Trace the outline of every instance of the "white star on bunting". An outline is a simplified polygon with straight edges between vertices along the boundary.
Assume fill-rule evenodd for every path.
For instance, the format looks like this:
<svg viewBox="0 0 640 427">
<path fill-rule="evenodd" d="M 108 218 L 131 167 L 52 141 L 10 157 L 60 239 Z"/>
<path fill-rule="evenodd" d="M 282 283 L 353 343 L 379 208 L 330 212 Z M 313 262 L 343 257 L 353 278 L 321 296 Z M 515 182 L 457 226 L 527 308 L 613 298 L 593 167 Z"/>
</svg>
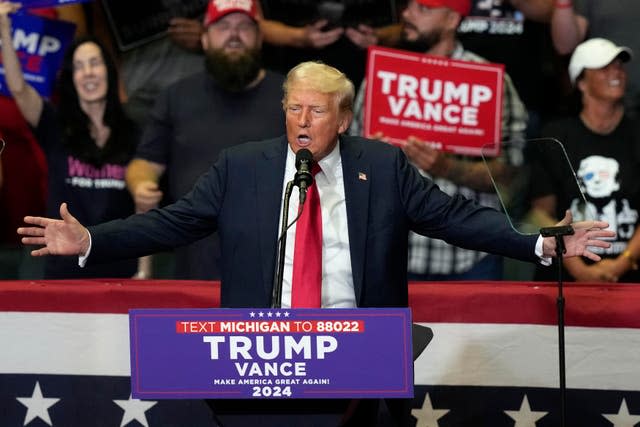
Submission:
<svg viewBox="0 0 640 427">
<path fill-rule="evenodd" d="M 507 415 L 516 421 L 514 427 L 536 427 L 536 421 L 544 417 L 549 412 L 535 411 L 531 411 L 527 396 L 525 393 L 520 409 L 517 411 L 504 411 Z"/>
<path fill-rule="evenodd" d="M 419 409 L 412 409 L 411 413 L 417 420 L 416 427 L 439 427 L 438 420 L 449 412 L 449 409 L 433 409 L 429 394 L 427 393 L 424 400 L 422 407 Z"/>
<path fill-rule="evenodd" d="M 623 399 L 621 405 L 617 414 L 602 414 L 602 416 L 612 423 L 614 427 L 634 427 L 640 420 L 640 415 L 630 415 L 625 399 Z"/>
<path fill-rule="evenodd" d="M 112 400 L 124 410 L 123 418 L 120 427 L 123 427 L 135 419 L 144 426 L 149 427 L 146 417 L 145 412 L 158 403 L 154 401 L 144 401 L 137 399 L 133 399 L 131 394 L 127 400 Z"/>
<path fill-rule="evenodd" d="M 22 404 L 27 407 L 27 411 L 23 426 L 25 426 L 31 422 L 34 418 L 40 418 L 50 426 L 52 426 L 52 424 L 48 411 L 50 407 L 57 403 L 60 399 L 54 398 L 44 398 L 38 381 L 36 383 L 31 397 L 17 397 L 16 399 Z"/>
</svg>

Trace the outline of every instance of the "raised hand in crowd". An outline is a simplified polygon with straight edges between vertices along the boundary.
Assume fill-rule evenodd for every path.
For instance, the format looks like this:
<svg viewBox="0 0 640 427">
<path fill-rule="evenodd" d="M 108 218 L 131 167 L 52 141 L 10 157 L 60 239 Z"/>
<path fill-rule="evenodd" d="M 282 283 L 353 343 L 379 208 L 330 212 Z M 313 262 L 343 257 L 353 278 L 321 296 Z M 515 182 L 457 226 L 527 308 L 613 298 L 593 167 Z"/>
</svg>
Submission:
<svg viewBox="0 0 640 427">
<path fill-rule="evenodd" d="M 153 208 L 157 207 L 161 200 L 163 195 L 163 193 L 156 182 L 150 181 L 145 181 L 138 184 L 132 193 L 136 207 L 136 212 L 145 212 Z"/>
<path fill-rule="evenodd" d="M 348 27 L 345 32 L 346 37 L 354 44 L 364 49 L 365 49 L 369 46 L 378 44 L 378 37 L 376 33 L 375 29 L 367 25 L 361 24 L 356 28 Z"/>
<path fill-rule="evenodd" d="M 11 22 L 9 15 L 19 10 L 21 6 L 19 3 L 0 1 L 0 40 L 7 48 L 2 48 L 3 65 L 5 69 L 5 77 L 6 83 L 13 97 L 20 109 L 26 121 L 32 126 L 36 126 L 40 117 L 43 102 L 40 96 L 33 87 L 26 83 L 23 75 L 18 57 L 14 49 L 12 49 Z"/>
<path fill-rule="evenodd" d="M 191 19 L 179 17 L 170 19 L 168 31 L 169 36 L 174 43 L 186 50 L 194 52 L 201 52 L 202 50 L 201 37 L 204 30 L 201 20 Z"/>
<path fill-rule="evenodd" d="M 444 178 L 458 185 L 467 187 L 477 191 L 494 191 L 492 178 L 500 182 L 509 180 L 513 175 L 515 169 L 500 161 L 492 159 L 487 162 L 472 161 L 447 154 L 441 150 L 433 147 L 414 136 L 410 136 L 402 147 L 404 152 L 412 163 L 433 177 Z"/>
<path fill-rule="evenodd" d="M 445 177 L 447 171 L 451 165 L 451 160 L 442 151 L 437 149 L 415 137 L 412 136 L 407 139 L 405 144 L 402 148 L 407 157 L 419 168 L 433 176 L 438 176 Z"/>
<path fill-rule="evenodd" d="M 167 166 L 139 158 L 134 158 L 130 163 L 126 173 L 126 178 L 130 193 L 133 197 L 137 213 L 142 213 L 158 206 L 163 197 L 163 193 L 159 188 L 159 181 Z"/>
<path fill-rule="evenodd" d="M 275 20 L 260 19 L 260 28 L 264 35 L 266 41 L 275 45 L 281 45 L 299 47 L 299 48 L 308 47 L 319 49 L 326 47 L 336 42 L 344 34 L 344 29 L 340 27 L 331 29 L 325 29 L 328 22 L 327 20 L 320 20 L 312 24 L 302 27 L 294 27 Z"/>
<path fill-rule="evenodd" d="M 304 32 L 306 41 L 305 45 L 314 48 L 320 49 L 332 44 L 338 40 L 344 34 L 344 29 L 340 27 L 331 29 L 325 29 L 328 22 L 327 20 L 321 20 L 304 27 Z"/>
<path fill-rule="evenodd" d="M 21 5 L 19 3 L 0 1 L 0 28 L 5 28 L 7 25 L 11 25 L 7 15 L 11 13 L 15 12 L 20 9 Z"/>
<path fill-rule="evenodd" d="M 400 24 L 393 24 L 381 27 L 374 28 L 364 24 L 359 24 L 357 28 L 351 27 L 346 28 L 345 33 L 346 37 L 354 44 L 360 48 L 365 49 L 373 45 L 394 46 L 400 41 L 402 28 Z"/>
</svg>

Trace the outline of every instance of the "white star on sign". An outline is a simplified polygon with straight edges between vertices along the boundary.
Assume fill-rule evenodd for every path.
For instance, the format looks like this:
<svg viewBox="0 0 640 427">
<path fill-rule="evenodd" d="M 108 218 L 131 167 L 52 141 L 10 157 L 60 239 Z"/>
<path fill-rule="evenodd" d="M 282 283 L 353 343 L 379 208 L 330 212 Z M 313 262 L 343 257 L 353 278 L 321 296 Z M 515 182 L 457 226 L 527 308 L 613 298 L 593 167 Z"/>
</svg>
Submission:
<svg viewBox="0 0 640 427">
<path fill-rule="evenodd" d="M 640 415 L 630 415 L 628 409 L 625 398 L 623 399 L 621 405 L 617 414 L 602 414 L 602 416 L 612 423 L 613 423 L 614 427 L 634 427 L 640 420 Z"/>
<path fill-rule="evenodd" d="M 22 404 L 27 407 L 27 411 L 23 426 L 25 426 L 31 422 L 35 418 L 40 418 L 49 425 L 53 426 L 47 410 L 61 399 L 53 398 L 44 398 L 38 381 L 36 383 L 31 397 L 17 397 L 16 399 Z"/>
<path fill-rule="evenodd" d="M 527 396 L 525 395 L 520 408 L 518 411 L 504 411 L 507 415 L 516 421 L 514 427 L 536 427 L 536 421 L 544 417 L 549 412 L 535 411 L 531 411 Z"/>
<path fill-rule="evenodd" d="M 146 427 L 149 427 L 146 417 L 145 412 L 158 403 L 154 401 L 144 401 L 137 399 L 132 399 L 131 394 L 128 400 L 112 400 L 124 410 L 123 418 L 120 427 L 123 427 L 133 420 L 137 421 Z"/>
<path fill-rule="evenodd" d="M 450 411 L 447 409 L 433 409 L 429 394 L 427 393 L 424 400 L 422 407 L 419 409 L 412 409 L 411 413 L 417 420 L 416 427 L 439 427 L 438 420 Z"/>
</svg>

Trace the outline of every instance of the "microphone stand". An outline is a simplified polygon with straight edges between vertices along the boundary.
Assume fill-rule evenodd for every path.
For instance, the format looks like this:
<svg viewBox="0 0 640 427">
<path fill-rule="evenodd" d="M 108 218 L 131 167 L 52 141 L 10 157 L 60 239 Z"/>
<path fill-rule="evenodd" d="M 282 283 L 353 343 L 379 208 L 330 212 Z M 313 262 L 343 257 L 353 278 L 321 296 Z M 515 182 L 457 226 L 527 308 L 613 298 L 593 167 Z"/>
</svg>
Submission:
<svg viewBox="0 0 640 427">
<path fill-rule="evenodd" d="M 290 199 L 294 185 L 294 180 L 290 180 L 287 184 L 285 191 L 284 197 L 282 219 L 281 233 L 278 240 L 278 247 L 277 266 L 274 281 L 272 295 L 272 301 L 271 308 L 281 308 L 282 291 L 283 281 L 283 275 L 286 245 L 288 225 L 288 216 Z"/>
<path fill-rule="evenodd" d="M 561 419 L 560 427 L 565 427 L 566 423 L 566 388 L 565 353 L 564 326 L 565 326 L 564 313 L 565 302 L 563 292 L 562 267 L 562 261 L 563 255 L 566 251 L 563 236 L 574 235 L 574 229 L 570 226 L 554 226 L 541 228 L 540 232 L 543 237 L 554 237 L 556 242 L 556 258 L 558 266 L 558 295 L 556 301 L 557 308 L 558 326 L 559 368 L 560 415 Z"/>
<path fill-rule="evenodd" d="M 313 183 L 313 177 L 308 168 L 312 162 L 312 153 L 305 149 L 299 152 L 296 156 L 296 167 L 297 171 L 293 180 L 288 182 L 285 191 L 283 205 L 281 233 L 278 239 L 278 249 L 277 264 L 272 293 L 272 299 L 271 308 L 281 308 L 282 291 L 283 283 L 283 276 L 287 236 L 287 230 L 300 218 L 305 200 L 307 188 Z M 288 225 L 288 219 L 289 205 L 292 192 L 294 186 L 299 186 L 300 195 L 298 213 L 295 219 Z M 302 167 L 298 164 L 298 157 L 301 161 Z"/>
</svg>

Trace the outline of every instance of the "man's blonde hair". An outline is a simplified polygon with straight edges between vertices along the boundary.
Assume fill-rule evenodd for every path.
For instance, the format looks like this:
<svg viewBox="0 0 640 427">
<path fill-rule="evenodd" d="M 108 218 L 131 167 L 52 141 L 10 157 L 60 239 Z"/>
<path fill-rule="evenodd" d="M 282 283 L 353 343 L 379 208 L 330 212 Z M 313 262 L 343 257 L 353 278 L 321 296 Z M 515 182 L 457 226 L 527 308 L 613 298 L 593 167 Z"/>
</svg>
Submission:
<svg viewBox="0 0 640 427">
<path fill-rule="evenodd" d="M 299 85 L 303 85 L 307 89 L 329 94 L 335 94 L 340 112 L 352 112 L 355 95 L 355 89 L 353 84 L 345 74 L 333 67 L 318 61 L 307 61 L 299 64 L 290 70 L 283 85 L 284 97 L 282 103 L 286 110 L 286 103 L 290 90 Z"/>
</svg>

